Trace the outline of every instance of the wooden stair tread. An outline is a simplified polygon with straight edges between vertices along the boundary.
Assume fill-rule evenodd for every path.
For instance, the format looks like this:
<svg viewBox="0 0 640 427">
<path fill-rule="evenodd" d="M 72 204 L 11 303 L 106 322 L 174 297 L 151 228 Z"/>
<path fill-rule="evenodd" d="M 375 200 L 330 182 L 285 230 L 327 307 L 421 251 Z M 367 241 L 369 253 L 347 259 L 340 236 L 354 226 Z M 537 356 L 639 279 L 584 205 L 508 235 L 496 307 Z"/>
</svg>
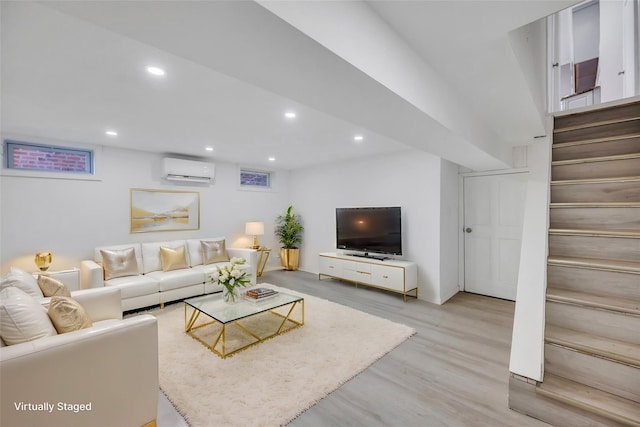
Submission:
<svg viewBox="0 0 640 427">
<path fill-rule="evenodd" d="M 550 208 L 599 208 L 640 208 L 640 202 L 574 202 L 562 203 L 554 202 L 550 204 Z"/>
<path fill-rule="evenodd" d="M 639 120 L 640 116 L 635 115 L 630 117 L 618 118 L 606 120 L 596 121 L 571 126 L 556 128 L 553 131 L 554 134 L 557 134 L 576 130 L 585 129 L 613 124 L 624 123 Z"/>
<path fill-rule="evenodd" d="M 548 264 L 552 265 L 567 266 L 604 270 L 616 271 L 629 273 L 640 274 L 640 263 L 630 261 L 626 261 L 602 259 L 572 257 L 560 256 L 548 256 Z"/>
<path fill-rule="evenodd" d="M 536 386 L 536 392 L 547 397 L 618 422 L 628 426 L 640 427 L 640 405 L 630 400 L 626 399 L 551 374 L 545 374 L 544 381 Z"/>
<path fill-rule="evenodd" d="M 551 181 L 551 186 L 568 185 L 593 184 L 623 183 L 632 182 L 640 182 L 640 176 L 631 176 L 627 177 L 606 178 L 588 179 L 561 180 Z"/>
<path fill-rule="evenodd" d="M 599 237 L 610 237 L 633 238 L 640 238 L 640 231 L 636 230 L 605 230 L 583 229 L 561 229 L 549 228 L 549 235 L 564 235 Z"/>
<path fill-rule="evenodd" d="M 547 301 L 561 302 L 580 305 L 619 312 L 627 314 L 640 315 L 640 300 L 636 300 L 628 298 L 623 298 L 608 296 L 604 296 L 569 290 L 554 288 L 548 288 L 546 296 Z"/>
<path fill-rule="evenodd" d="M 607 338 L 587 333 L 565 328 L 551 324 L 547 324 L 545 328 L 545 341 L 551 344 L 555 344 L 585 352 L 640 368 L 640 345 Z"/>
<path fill-rule="evenodd" d="M 554 166 L 570 165 L 577 164 L 592 163 L 601 162 L 633 159 L 640 158 L 640 153 L 632 153 L 630 154 L 623 154 L 607 156 L 591 157 L 574 159 L 566 160 L 560 160 L 552 161 L 550 165 Z"/>
<path fill-rule="evenodd" d="M 576 141 L 556 143 L 552 144 L 552 149 L 557 149 L 574 146 L 592 144 L 596 143 L 605 142 L 615 141 L 629 139 L 640 137 L 640 133 L 636 134 L 619 135 L 607 137 L 596 138 Z"/>
</svg>

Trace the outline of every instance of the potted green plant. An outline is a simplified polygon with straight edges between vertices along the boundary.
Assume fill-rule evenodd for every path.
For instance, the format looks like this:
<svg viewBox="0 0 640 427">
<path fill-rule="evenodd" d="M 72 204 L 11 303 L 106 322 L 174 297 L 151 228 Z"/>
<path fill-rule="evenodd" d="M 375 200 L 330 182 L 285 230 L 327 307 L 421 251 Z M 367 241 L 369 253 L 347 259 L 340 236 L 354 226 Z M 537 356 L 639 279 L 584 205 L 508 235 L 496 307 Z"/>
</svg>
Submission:
<svg viewBox="0 0 640 427">
<path fill-rule="evenodd" d="M 277 217 L 276 222 L 275 233 L 281 244 L 280 255 L 282 263 L 285 269 L 290 271 L 298 269 L 299 259 L 299 250 L 298 246 L 302 240 L 302 233 L 304 229 L 301 223 L 301 219 L 299 215 L 292 212 L 293 206 L 289 206 L 285 213 Z"/>
</svg>

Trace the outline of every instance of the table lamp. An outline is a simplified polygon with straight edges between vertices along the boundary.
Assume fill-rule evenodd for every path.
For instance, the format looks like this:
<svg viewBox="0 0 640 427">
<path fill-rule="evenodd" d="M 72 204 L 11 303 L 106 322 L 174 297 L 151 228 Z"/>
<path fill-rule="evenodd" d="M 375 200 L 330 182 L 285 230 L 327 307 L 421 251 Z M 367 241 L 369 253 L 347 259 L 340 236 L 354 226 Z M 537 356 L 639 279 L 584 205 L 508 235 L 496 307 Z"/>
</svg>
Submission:
<svg viewBox="0 0 640 427">
<path fill-rule="evenodd" d="M 257 235 L 264 235 L 264 222 L 247 222 L 245 226 L 245 234 L 254 236 L 253 245 L 253 249 L 257 249 L 261 246 L 259 246 Z"/>
</svg>

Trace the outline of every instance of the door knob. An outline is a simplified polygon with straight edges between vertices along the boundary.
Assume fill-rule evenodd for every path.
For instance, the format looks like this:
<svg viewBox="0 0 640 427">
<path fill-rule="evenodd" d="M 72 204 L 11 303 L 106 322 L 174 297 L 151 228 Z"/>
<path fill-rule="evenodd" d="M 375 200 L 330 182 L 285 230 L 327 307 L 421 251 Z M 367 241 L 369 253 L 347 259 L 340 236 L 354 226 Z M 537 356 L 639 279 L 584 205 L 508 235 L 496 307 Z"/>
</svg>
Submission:
<svg viewBox="0 0 640 427">
<path fill-rule="evenodd" d="M 467 227 L 464 231 L 467 233 L 471 233 L 472 231 L 473 230 L 469 227 Z"/>
</svg>

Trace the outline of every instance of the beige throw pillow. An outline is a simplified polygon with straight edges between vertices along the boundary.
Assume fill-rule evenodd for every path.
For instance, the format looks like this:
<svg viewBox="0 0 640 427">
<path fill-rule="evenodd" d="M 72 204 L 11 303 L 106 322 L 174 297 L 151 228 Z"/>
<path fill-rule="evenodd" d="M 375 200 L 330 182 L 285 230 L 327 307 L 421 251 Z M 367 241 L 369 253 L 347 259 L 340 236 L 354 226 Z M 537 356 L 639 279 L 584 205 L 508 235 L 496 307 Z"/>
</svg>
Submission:
<svg viewBox="0 0 640 427">
<path fill-rule="evenodd" d="M 160 250 L 162 269 L 164 271 L 169 271 L 179 269 L 188 268 L 186 260 L 185 251 L 185 247 L 181 246 L 176 248 L 169 248 L 160 246 Z"/>
<path fill-rule="evenodd" d="M 92 327 L 92 322 L 81 305 L 75 300 L 69 297 L 53 296 L 49 305 L 48 314 L 57 332 L 60 334 L 82 329 Z"/>
<path fill-rule="evenodd" d="M 225 245 L 225 240 L 218 241 L 201 241 L 202 250 L 203 254 L 203 264 L 209 264 L 221 262 L 228 262 L 230 259 L 227 253 Z"/>
<path fill-rule="evenodd" d="M 133 247 L 121 250 L 100 250 L 102 257 L 102 263 L 104 275 L 104 280 L 114 279 L 112 278 L 131 276 L 140 274 L 139 273 L 137 262 L 135 255 L 135 251 Z"/>
<path fill-rule="evenodd" d="M 71 295 L 69 290 L 64 283 L 60 281 L 49 276 L 43 275 L 38 275 L 37 283 L 42 292 L 45 297 L 59 296 L 63 296 L 70 297 Z"/>
</svg>

